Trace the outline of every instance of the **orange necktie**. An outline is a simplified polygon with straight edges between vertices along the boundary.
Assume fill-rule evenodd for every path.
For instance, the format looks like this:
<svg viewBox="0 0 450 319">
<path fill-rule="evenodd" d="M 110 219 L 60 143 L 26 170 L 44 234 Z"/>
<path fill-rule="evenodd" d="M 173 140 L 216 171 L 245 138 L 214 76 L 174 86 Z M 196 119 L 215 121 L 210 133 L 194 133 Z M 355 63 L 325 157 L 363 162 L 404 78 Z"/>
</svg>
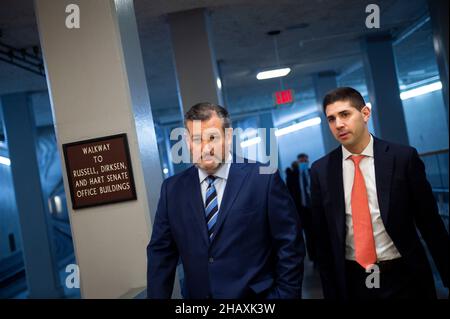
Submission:
<svg viewBox="0 0 450 319">
<path fill-rule="evenodd" d="M 349 158 L 354 162 L 355 169 L 354 180 L 352 189 L 351 200 L 352 217 L 354 234 L 355 256 L 358 263 L 366 269 L 369 266 L 375 263 L 377 259 L 370 211 L 369 209 L 367 192 L 365 182 L 359 166 L 360 162 L 364 156 L 360 155 L 357 156 L 353 155 Z"/>
</svg>

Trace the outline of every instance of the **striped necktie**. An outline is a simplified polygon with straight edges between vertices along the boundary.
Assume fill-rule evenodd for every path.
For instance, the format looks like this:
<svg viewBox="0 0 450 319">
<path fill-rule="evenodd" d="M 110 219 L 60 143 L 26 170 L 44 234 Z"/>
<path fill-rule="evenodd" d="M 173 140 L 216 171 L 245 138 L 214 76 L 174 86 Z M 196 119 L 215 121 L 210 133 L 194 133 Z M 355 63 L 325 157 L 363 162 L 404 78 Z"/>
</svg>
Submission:
<svg viewBox="0 0 450 319">
<path fill-rule="evenodd" d="M 209 238 L 211 239 L 213 235 L 214 231 L 214 227 L 216 223 L 218 214 L 218 206 L 217 193 L 214 184 L 216 177 L 211 175 L 206 178 L 208 185 L 206 193 L 205 210 L 206 221 L 207 225 Z"/>
</svg>

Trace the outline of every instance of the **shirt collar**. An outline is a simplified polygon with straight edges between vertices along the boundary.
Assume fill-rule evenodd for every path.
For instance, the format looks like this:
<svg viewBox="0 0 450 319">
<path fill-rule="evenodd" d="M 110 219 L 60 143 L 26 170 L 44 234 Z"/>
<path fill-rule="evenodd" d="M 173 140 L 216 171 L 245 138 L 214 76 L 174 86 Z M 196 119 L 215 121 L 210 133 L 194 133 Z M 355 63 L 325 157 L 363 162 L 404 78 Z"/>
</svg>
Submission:
<svg viewBox="0 0 450 319">
<path fill-rule="evenodd" d="M 223 164 L 222 164 L 217 172 L 213 174 L 215 177 L 227 180 L 232 160 L 232 156 L 230 152 L 227 159 Z M 210 175 L 203 170 L 204 169 L 199 168 L 198 169 L 200 184 Z"/>
<path fill-rule="evenodd" d="M 370 140 L 368 144 L 365 149 L 360 153 L 362 154 L 353 154 L 350 152 L 342 145 L 342 149 L 343 159 L 344 160 L 348 159 L 350 156 L 355 155 L 363 155 L 368 157 L 372 157 L 374 156 L 373 145 L 373 137 L 370 133 Z"/>
</svg>

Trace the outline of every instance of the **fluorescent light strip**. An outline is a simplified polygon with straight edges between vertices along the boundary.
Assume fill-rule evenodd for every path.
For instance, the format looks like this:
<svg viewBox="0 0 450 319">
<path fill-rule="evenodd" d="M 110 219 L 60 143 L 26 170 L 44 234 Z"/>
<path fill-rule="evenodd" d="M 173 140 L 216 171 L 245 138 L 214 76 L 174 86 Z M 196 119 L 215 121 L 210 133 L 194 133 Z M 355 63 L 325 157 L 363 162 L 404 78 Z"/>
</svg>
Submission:
<svg viewBox="0 0 450 319">
<path fill-rule="evenodd" d="M 62 211 L 62 201 L 60 197 L 56 195 L 54 198 L 55 205 L 56 209 L 56 212 L 60 214 Z"/>
<path fill-rule="evenodd" d="M 239 136 L 241 140 L 247 139 L 250 139 L 257 136 L 258 130 L 253 128 L 248 128 L 250 129 L 247 129 L 241 133 L 240 132 Z"/>
<path fill-rule="evenodd" d="M 442 88 L 442 82 L 439 81 L 426 85 L 400 93 L 400 98 L 403 100 L 409 99 L 415 97 L 429 93 L 434 91 L 441 90 Z"/>
<path fill-rule="evenodd" d="M 241 148 L 246 148 L 252 145 L 259 144 L 261 142 L 261 138 L 259 137 L 254 137 L 256 138 L 249 139 L 244 141 L 240 143 Z"/>
<path fill-rule="evenodd" d="M 0 164 L 6 165 L 9 166 L 11 165 L 10 159 L 2 156 L 0 156 Z"/>
<path fill-rule="evenodd" d="M 318 125 L 322 122 L 320 117 L 314 117 L 316 118 L 309 119 L 289 126 L 279 129 L 278 128 L 275 132 L 275 136 L 279 137 L 305 128 L 313 126 Z"/>
<path fill-rule="evenodd" d="M 258 73 L 256 77 L 258 80 L 262 80 L 267 79 L 281 77 L 285 76 L 290 73 L 291 69 L 289 68 L 280 68 L 282 69 L 277 69 L 260 72 Z"/>
<path fill-rule="evenodd" d="M 406 84 L 400 85 L 400 90 L 403 91 L 404 91 L 415 88 L 432 83 L 437 82 L 440 80 L 439 74 L 435 76 L 431 77 L 420 81 L 405 85 Z"/>
<path fill-rule="evenodd" d="M 216 80 L 218 89 L 221 90 L 222 88 L 222 83 L 220 78 L 216 78 L 218 79 Z"/>
</svg>

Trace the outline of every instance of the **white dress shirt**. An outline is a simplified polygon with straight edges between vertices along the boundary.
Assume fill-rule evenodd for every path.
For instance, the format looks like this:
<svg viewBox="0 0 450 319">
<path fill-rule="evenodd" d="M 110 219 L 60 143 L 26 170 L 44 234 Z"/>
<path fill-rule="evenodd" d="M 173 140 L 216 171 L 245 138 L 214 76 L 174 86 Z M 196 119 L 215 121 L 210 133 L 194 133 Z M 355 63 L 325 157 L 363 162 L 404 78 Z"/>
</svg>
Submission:
<svg viewBox="0 0 450 319">
<path fill-rule="evenodd" d="M 216 190 L 217 196 L 218 209 L 220 210 L 220 207 L 226 185 L 231 164 L 232 160 L 232 156 L 230 153 L 227 159 L 221 166 L 217 172 L 213 174 L 216 178 L 214 185 Z M 205 204 L 206 199 L 206 195 L 208 184 L 206 178 L 210 175 L 200 168 L 198 168 L 199 178 L 201 189 L 203 204 Z"/>
<path fill-rule="evenodd" d="M 377 257 L 377 261 L 382 261 L 394 259 L 401 257 L 392 240 L 387 233 L 381 218 L 377 194 L 375 175 L 374 156 L 373 145 L 374 141 L 372 136 L 370 136 L 370 142 L 361 154 L 352 154 L 342 145 L 343 161 L 343 178 L 345 199 L 346 221 L 346 247 L 345 251 L 346 259 L 351 260 L 355 260 L 355 253 L 353 227 L 351 204 L 351 195 L 354 178 L 355 167 L 353 162 L 349 157 L 352 155 L 365 155 L 359 165 L 364 178 L 367 191 L 369 207 L 371 218 Z"/>
</svg>

